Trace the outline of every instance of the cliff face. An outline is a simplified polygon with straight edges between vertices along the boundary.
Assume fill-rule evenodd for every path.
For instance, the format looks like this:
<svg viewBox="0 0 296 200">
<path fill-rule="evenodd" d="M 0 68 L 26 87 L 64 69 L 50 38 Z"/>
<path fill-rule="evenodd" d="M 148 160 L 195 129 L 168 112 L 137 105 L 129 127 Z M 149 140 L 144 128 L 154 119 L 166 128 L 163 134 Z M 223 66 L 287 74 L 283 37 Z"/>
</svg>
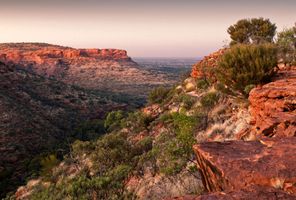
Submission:
<svg viewBox="0 0 296 200">
<path fill-rule="evenodd" d="M 126 50 L 110 49 L 77 49 L 47 44 L 31 43 L 13 43 L 9 44 L 0 44 L 0 61 L 7 63 L 11 63 L 15 64 L 19 67 L 46 77 L 53 77 L 67 84 L 73 84 L 87 88 L 114 92 L 127 93 L 131 95 L 144 96 L 152 88 L 165 83 L 169 83 L 165 75 L 152 73 L 141 68 L 128 56 Z"/>
</svg>

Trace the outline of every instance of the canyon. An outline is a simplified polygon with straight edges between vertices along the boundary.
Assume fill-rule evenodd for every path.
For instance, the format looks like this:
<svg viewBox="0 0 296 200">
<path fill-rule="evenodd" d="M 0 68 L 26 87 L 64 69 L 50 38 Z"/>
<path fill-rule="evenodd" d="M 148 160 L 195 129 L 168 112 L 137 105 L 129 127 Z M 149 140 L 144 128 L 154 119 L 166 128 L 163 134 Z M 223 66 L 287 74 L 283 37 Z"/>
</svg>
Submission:
<svg viewBox="0 0 296 200">
<path fill-rule="evenodd" d="M 194 65 L 190 76 L 176 86 L 169 90 L 161 103 L 155 103 L 151 102 L 125 119 L 125 125 L 114 130 L 95 141 L 89 141 L 74 143 L 73 150 L 66 159 L 59 163 L 45 176 L 35 177 L 19 188 L 12 196 L 17 199 L 32 199 L 49 198 L 53 195 L 74 195 L 68 192 L 74 186 L 78 184 L 86 198 L 93 199 L 99 196 L 103 198 L 118 194 L 109 188 L 97 190 L 102 185 L 98 184 L 107 177 L 107 184 L 120 184 L 119 195 L 133 194 L 140 199 L 192 200 L 207 199 L 296 199 L 295 156 L 296 115 L 295 110 L 296 90 L 296 67 L 290 66 L 281 66 L 277 68 L 277 75 L 268 83 L 256 86 L 251 91 L 248 98 L 219 90 L 214 72 L 218 60 L 227 49 L 222 49 L 209 55 Z M 56 71 L 40 71 L 44 80 L 61 82 L 50 78 L 52 74 L 60 79 Z M 27 61 L 15 68 L 8 68 L 11 72 L 16 70 L 26 74 L 30 72 L 22 70 L 37 71 L 26 66 Z M 126 165 L 132 170 L 125 176 L 120 173 L 121 182 L 116 182 L 118 177 L 113 173 L 125 169 Z M 211 84 L 199 86 L 197 79 L 211 79 Z M 85 91 L 92 86 L 81 84 Z M 109 156 L 116 156 L 109 166 L 110 160 Z M 17 83 L 21 78 L 10 79 Z M 113 164 L 119 160 L 119 167 Z M 132 152 L 132 157 L 125 157 Z M 69 86 L 62 80 L 61 84 Z M 193 136 L 189 141 L 188 134 Z M 11 62 L 6 60 L 7 64 Z"/>
<path fill-rule="evenodd" d="M 41 43 L 8 43 L 6 44 L 0 44 L 0 61 L 1 61 L 7 64 L 14 64 L 21 68 L 42 76 L 54 78 L 68 84 L 77 85 L 84 88 L 104 91 L 123 94 L 138 98 L 145 98 L 150 90 L 161 85 L 171 85 L 172 81 L 167 78 L 165 73 L 153 73 L 141 67 L 128 56 L 126 50 L 112 49 L 78 49 Z"/>
<path fill-rule="evenodd" d="M 166 71 L 158 72 L 153 65 L 148 68 L 140 66 L 130 58 L 125 50 L 111 49 L 77 49 L 41 43 L 8 43 L 0 45 L 0 133 L 0 151 L 1 155 L 0 162 L 0 190 L 1 198 L 7 192 L 12 190 L 28 178 L 36 176 L 40 167 L 40 161 L 52 152 L 58 152 L 60 158 L 69 151 L 69 145 L 75 140 L 90 140 L 96 138 L 105 133 L 103 119 L 108 112 L 115 110 L 131 111 L 145 103 L 148 92 L 153 88 L 159 86 L 168 86 L 175 82 L 179 72 L 174 69 L 170 78 Z M 84 131 L 91 131 L 90 135 Z"/>
</svg>

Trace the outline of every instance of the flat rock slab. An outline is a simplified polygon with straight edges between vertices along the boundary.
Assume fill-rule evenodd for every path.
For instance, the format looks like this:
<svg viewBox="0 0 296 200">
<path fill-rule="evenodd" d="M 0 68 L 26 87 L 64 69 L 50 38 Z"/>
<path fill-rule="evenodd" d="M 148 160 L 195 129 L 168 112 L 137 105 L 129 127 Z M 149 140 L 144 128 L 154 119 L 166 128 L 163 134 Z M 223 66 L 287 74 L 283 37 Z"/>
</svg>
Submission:
<svg viewBox="0 0 296 200">
<path fill-rule="evenodd" d="M 188 196 L 172 198 L 164 199 L 167 200 L 295 200 L 296 196 L 274 188 L 270 188 L 255 186 L 252 187 L 237 191 L 233 191 L 226 193 L 222 192 L 218 192 L 210 194 L 207 194 L 199 196 Z"/>
<path fill-rule="evenodd" d="M 296 194 L 296 137 L 291 137 L 289 138 L 278 138 L 266 139 L 258 141 L 252 141 L 248 142 L 240 141 L 230 141 L 221 143 L 215 142 L 205 143 L 193 146 L 196 154 L 204 185 L 207 191 L 214 192 L 225 191 L 238 191 L 253 185 L 263 186 L 277 188 L 292 194 Z"/>
</svg>

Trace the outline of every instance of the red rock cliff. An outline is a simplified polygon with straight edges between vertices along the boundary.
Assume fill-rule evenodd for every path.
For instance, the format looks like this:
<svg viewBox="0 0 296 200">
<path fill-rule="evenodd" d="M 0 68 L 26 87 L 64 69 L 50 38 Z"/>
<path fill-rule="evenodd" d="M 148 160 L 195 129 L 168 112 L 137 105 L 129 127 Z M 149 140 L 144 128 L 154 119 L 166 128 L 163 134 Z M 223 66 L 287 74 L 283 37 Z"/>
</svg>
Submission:
<svg viewBox="0 0 296 200">
<path fill-rule="evenodd" d="M 125 60 L 130 60 L 125 50 L 113 49 L 76 49 L 51 45 L 43 45 L 23 43 L 24 44 L 4 44 L 0 45 L 0 60 L 3 62 L 8 62 L 10 61 L 15 62 L 30 61 L 39 64 L 47 61 L 45 60 L 51 58 L 70 59 L 78 59 L 82 57 L 86 57 L 98 59 Z"/>
<path fill-rule="evenodd" d="M 7 44 L 0 44 L 0 61 L 1 61 L 7 64 L 13 63 L 18 67 L 39 75 L 47 77 L 52 77 L 67 84 L 71 84 L 90 89 L 96 89 L 115 92 L 122 92 L 130 94 L 138 94 L 142 96 L 146 95 L 150 89 L 168 81 L 164 75 L 151 72 L 141 67 L 128 56 L 126 50 L 110 49 L 77 49 L 53 45 L 38 43 L 9 43 Z"/>
</svg>

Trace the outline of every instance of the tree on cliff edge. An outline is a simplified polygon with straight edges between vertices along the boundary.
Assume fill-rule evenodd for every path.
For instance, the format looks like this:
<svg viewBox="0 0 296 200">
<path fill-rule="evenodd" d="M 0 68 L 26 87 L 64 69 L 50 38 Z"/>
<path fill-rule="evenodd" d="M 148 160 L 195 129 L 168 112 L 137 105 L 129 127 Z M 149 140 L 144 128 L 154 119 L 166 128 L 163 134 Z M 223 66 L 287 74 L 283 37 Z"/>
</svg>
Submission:
<svg viewBox="0 0 296 200">
<path fill-rule="evenodd" d="M 276 25 L 272 23 L 271 23 L 269 19 L 257 18 L 254 18 L 250 19 L 244 19 L 240 20 L 235 24 L 230 26 L 227 31 L 229 33 L 232 40 L 230 44 L 230 45 L 239 44 L 260 44 L 270 42 L 272 42 L 276 32 Z"/>
</svg>

